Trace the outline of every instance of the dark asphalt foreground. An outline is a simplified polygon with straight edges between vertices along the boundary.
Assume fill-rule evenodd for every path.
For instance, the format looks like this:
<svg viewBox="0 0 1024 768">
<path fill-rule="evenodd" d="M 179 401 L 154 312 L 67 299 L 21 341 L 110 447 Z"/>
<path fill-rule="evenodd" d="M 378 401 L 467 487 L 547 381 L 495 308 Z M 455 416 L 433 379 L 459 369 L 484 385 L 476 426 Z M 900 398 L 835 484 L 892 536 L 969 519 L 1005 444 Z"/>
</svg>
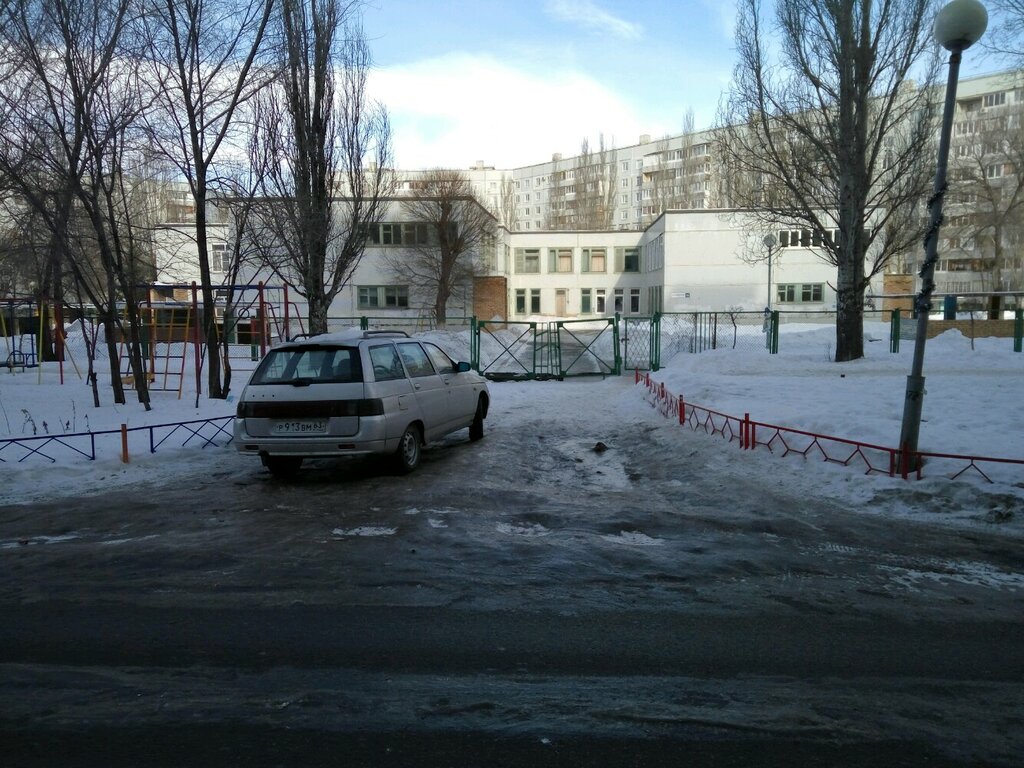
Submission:
<svg viewBox="0 0 1024 768">
<path fill-rule="evenodd" d="M 520 420 L 505 430 L 499 403 L 487 439 L 471 445 L 462 437 L 428 451 L 417 474 L 399 479 L 373 463 L 320 463 L 291 483 L 277 482 L 243 456 L 212 454 L 210 468 L 168 486 L 113 487 L 101 495 L 0 507 L 0 766 L 411 766 L 415 767 L 820 766 L 1024 766 L 1024 559 L 1019 538 L 984 521 L 993 504 L 1018 520 L 1019 500 L 951 484 L 949 496 L 917 495 L 913 485 L 879 482 L 870 511 L 751 480 L 731 447 L 682 434 L 658 415 L 634 425 L 598 408 L 581 427 Z M 943 526 L 945 509 L 976 509 L 977 526 Z M 884 512 L 904 505 L 935 508 L 935 520 L 905 519 Z"/>
<path fill-rule="evenodd" d="M 651 768 L 710 768 L 828 766 L 839 768 L 902 768 L 907 765 L 946 768 L 962 765 L 935 755 L 927 746 L 895 742 L 864 745 L 841 745 L 746 741 L 571 737 L 548 743 L 531 737 L 501 736 L 484 733 L 456 734 L 420 734 L 398 733 L 346 734 L 257 728 L 241 725 L 149 729 L 95 729 L 86 734 L 0 729 L 8 766 L 108 766 L 112 768 L 141 766 L 230 766 L 239 765 L 364 766 L 376 768 L 406 768 L 412 766 L 475 766 L 491 768 L 531 768 L 535 766 Z"/>
<path fill-rule="evenodd" d="M 868 720 L 894 709 L 914 721 L 933 708 L 992 706 L 985 719 L 1003 719 L 1010 730 L 1024 727 L 1015 705 L 1024 673 L 1019 622 L 992 622 L 963 624 L 827 617 L 707 616 L 641 612 L 568 616 L 380 606 L 191 609 L 47 603 L 5 607 L 0 636 L 3 765 L 120 766 L 142 765 L 573 766 L 945 766 L 990 764 L 968 755 L 950 757 L 922 739 L 879 740 L 858 738 L 857 710 Z"/>
</svg>

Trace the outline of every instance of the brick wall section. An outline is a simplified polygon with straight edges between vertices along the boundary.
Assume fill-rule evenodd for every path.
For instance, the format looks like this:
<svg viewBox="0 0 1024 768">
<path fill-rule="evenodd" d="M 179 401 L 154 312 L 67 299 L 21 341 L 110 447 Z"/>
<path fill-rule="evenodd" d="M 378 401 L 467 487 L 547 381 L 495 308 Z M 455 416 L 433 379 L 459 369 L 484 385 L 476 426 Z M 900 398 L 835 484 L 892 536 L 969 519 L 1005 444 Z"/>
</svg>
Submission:
<svg viewBox="0 0 1024 768">
<path fill-rule="evenodd" d="M 888 274 L 884 276 L 883 287 L 884 293 L 888 295 L 897 294 L 914 294 L 914 275 L 908 274 Z M 895 299 L 884 299 L 882 303 L 882 309 L 886 311 L 896 309 L 911 311 L 913 307 L 913 297 Z"/>
<path fill-rule="evenodd" d="M 957 329 L 967 338 L 984 338 L 989 337 L 1012 338 L 1014 334 L 1014 320 L 999 320 L 975 319 L 973 323 L 970 319 L 947 320 L 939 320 L 929 319 L 927 338 L 932 338 L 952 328 Z M 911 318 L 903 318 L 901 323 L 911 323 L 916 324 L 917 321 Z"/>
<path fill-rule="evenodd" d="M 508 320 L 508 298 L 507 279 L 502 276 L 484 276 L 474 278 L 473 287 L 473 315 L 479 320 L 491 321 L 495 319 Z"/>
</svg>

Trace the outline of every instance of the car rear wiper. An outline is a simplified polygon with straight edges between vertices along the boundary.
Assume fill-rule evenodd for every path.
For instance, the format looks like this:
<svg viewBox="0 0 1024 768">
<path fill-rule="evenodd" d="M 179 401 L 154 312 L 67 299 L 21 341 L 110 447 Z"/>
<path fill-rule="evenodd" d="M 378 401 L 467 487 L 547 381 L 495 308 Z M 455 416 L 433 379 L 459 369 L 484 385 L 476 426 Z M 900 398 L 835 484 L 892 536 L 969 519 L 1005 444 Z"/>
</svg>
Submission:
<svg viewBox="0 0 1024 768">
<path fill-rule="evenodd" d="M 313 380 L 309 378 L 296 378 L 287 383 L 291 385 L 297 387 L 303 387 L 310 386 Z"/>
</svg>

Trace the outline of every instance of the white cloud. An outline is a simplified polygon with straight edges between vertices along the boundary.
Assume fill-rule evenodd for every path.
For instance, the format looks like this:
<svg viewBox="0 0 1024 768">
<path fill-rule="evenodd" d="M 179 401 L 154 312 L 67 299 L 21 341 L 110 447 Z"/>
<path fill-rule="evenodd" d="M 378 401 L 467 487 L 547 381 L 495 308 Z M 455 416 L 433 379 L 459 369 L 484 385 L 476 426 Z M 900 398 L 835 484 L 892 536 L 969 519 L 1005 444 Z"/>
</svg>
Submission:
<svg viewBox="0 0 1024 768">
<path fill-rule="evenodd" d="M 584 137 L 590 137 L 592 146 L 600 133 L 620 147 L 636 143 L 641 133 L 657 135 L 666 131 L 663 125 L 641 125 L 633 105 L 595 79 L 574 70 L 531 72 L 515 68 L 492 57 L 460 53 L 373 71 L 369 87 L 370 93 L 387 106 L 393 126 L 396 161 L 400 168 L 467 167 L 478 159 L 501 169 L 548 161 L 553 153 L 576 154 Z"/>
<path fill-rule="evenodd" d="M 717 18 L 720 30 L 728 39 L 732 39 L 735 33 L 738 9 L 736 0 L 701 0 L 701 3 L 704 7 L 710 18 Z"/>
<path fill-rule="evenodd" d="M 546 5 L 546 12 L 557 19 L 627 39 L 637 39 L 641 36 L 643 29 L 641 25 L 618 17 L 600 8 L 590 0 L 550 0 Z"/>
</svg>

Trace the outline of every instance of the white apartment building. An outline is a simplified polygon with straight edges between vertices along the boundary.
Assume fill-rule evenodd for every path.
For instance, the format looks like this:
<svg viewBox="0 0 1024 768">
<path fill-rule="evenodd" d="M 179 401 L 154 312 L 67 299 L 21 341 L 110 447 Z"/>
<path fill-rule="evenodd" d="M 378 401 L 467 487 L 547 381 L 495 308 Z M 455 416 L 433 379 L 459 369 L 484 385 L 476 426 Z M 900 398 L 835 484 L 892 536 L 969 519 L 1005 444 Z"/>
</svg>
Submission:
<svg viewBox="0 0 1024 768">
<path fill-rule="evenodd" d="M 504 225 L 493 253 L 489 254 L 490 276 L 505 279 L 507 318 L 584 316 L 762 308 L 827 310 L 835 307 L 835 268 L 821 259 L 815 233 L 788 230 L 781 222 L 774 233 L 780 248 L 773 257 L 771 285 L 762 240 L 767 233 L 739 211 L 721 207 L 726 201 L 718 194 L 712 134 L 707 131 L 655 139 L 645 136 L 635 145 L 564 158 L 510 170 L 495 169 L 479 161 L 465 171 L 483 203 Z M 960 167 L 981 162 L 985 177 L 1009 188 L 1017 183 L 1020 158 L 1011 151 L 1022 143 L 1021 117 L 1024 112 L 1024 71 L 1014 71 L 964 79 L 959 84 L 950 174 L 955 191 Z M 1021 216 L 1006 220 L 998 232 L 999 250 L 980 222 L 985 203 L 975 194 L 947 196 L 936 293 L 1024 289 Z M 386 255 L 402 243 L 383 239 L 369 245 L 357 270 L 331 311 L 338 318 L 391 312 L 398 316 L 423 316 L 429 303 L 413 287 L 396 284 L 386 267 Z M 173 245 L 175 278 L 187 278 L 187 244 L 178 227 L 168 227 L 167 242 Z M 448 315 L 473 314 L 472 287 L 466 286 L 450 300 Z M 395 233 L 408 223 L 398 200 L 393 202 L 384 222 Z M 923 252 L 907 253 L 890 270 L 914 275 Z M 581 205 L 598 210 L 606 226 L 582 228 Z M 426 171 L 402 173 L 398 194 L 412 192 Z M 881 276 L 869 289 L 868 297 L 885 293 Z M 274 282 L 272 275 L 247 275 L 246 280 Z"/>
</svg>

